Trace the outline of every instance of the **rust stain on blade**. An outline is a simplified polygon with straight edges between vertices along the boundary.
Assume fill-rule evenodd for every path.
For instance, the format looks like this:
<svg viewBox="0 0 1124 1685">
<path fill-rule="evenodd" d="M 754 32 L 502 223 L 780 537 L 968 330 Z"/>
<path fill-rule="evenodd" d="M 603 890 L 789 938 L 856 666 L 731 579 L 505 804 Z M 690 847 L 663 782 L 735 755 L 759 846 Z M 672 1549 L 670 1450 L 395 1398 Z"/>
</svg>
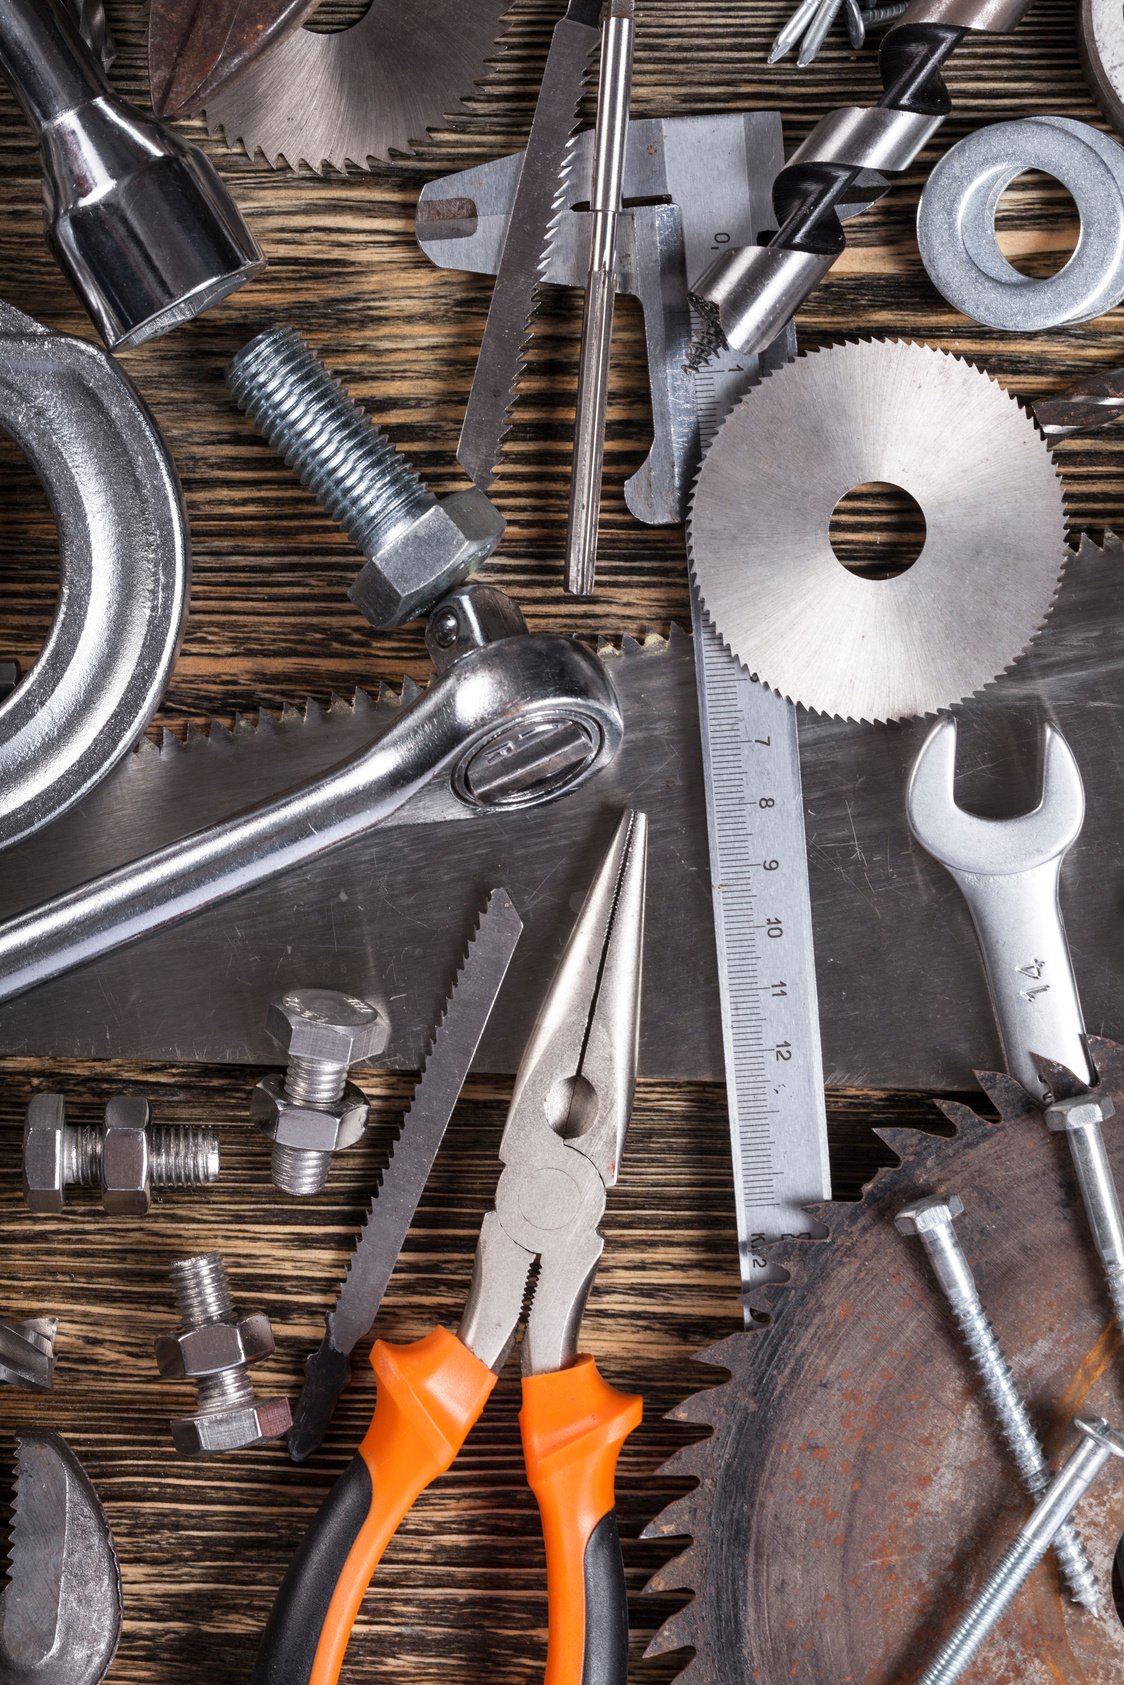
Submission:
<svg viewBox="0 0 1124 1685">
<path fill-rule="evenodd" d="M 320 0 L 152 0 L 149 30 L 149 69 L 151 100 L 160 117 L 192 114 L 202 108 L 209 97 L 270 45 L 299 28 L 315 10 Z"/>
</svg>

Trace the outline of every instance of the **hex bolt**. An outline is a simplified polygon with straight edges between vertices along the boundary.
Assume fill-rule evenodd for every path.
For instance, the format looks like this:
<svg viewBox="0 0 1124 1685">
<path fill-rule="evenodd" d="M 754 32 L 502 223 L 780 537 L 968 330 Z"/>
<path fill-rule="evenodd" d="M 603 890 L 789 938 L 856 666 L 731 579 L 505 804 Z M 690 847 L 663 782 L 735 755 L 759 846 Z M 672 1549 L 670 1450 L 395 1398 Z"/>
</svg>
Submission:
<svg viewBox="0 0 1124 1685">
<path fill-rule="evenodd" d="M 171 1420 L 173 1443 L 182 1455 L 201 1457 L 283 1436 L 292 1424 L 288 1399 L 257 1400 L 249 1373 L 249 1365 L 273 1353 L 274 1341 L 268 1318 L 261 1313 L 237 1314 L 222 1257 L 213 1252 L 173 1260 L 170 1271 L 182 1328 L 156 1340 L 156 1357 L 161 1376 L 194 1381 L 198 1397 L 198 1410 L 191 1416 Z"/>
<path fill-rule="evenodd" d="M 971 1268 L 954 1232 L 954 1222 L 964 1211 L 962 1200 L 955 1193 L 945 1198 L 934 1194 L 905 1206 L 894 1220 L 899 1233 L 918 1237 L 948 1302 L 1024 1486 L 1037 1499 L 1050 1483 L 1049 1467 L 1023 1399 L 1016 1386 L 978 1292 Z M 1099 1595 L 1093 1571 L 1075 1529 L 1069 1523 L 1060 1528 L 1052 1546 L 1072 1598 L 1095 1615 L 1098 1611 Z"/>
<path fill-rule="evenodd" d="M 916 1685 L 953 1685 L 1015 1597 L 1080 1500 L 1085 1496 L 1111 1457 L 1124 1457 L 1124 1442 L 1103 1418 L 1075 1418 L 1074 1425 L 1084 1438 L 1045 1491 L 993 1571 L 989 1579 L 919 1679 Z"/>
<path fill-rule="evenodd" d="M 1114 1116 L 1114 1103 L 1108 1095 L 1085 1092 L 1049 1103 L 1043 1115 L 1050 1131 L 1067 1134 L 1071 1156 L 1096 1249 L 1102 1261 L 1108 1290 L 1119 1329 L 1124 1336 L 1124 1219 L 1100 1124 Z"/>
<path fill-rule="evenodd" d="M 280 327 L 256 336 L 234 357 L 227 382 L 238 405 L 368 559 L 348 594 L 376 628 L 392 627 L 424 613 L 494 551 L 504 532 L 504 518 L 476 486 L 438 501 L 409 462 L 355 402 L 296 330 Z"/>
<path fill-rule="evenodd" d="M 386 1048 L 390 1025 L 376 1004 L 328 989 L 294 989 L 270 1006 L 267 1024 L 271 1034 L 287 1050 L 288 1060 L 284 1077 L 266 1076 L 254 1087 L 250 1117 L 272 1141 L 272 1180 L 279 1189 L 297 1197 L 318 1193 L 327 1181 L 333 1154 L 355 1144 L 365 1129 L 370 1109 L 363 1093 L 347 1079 L 351 1065 L 372 1058 Z"/>
<path fill-rule="evenodd" d="M 102 1126 L 66 1124 L 64 1096 L 42 1091 L 32 1096 L 27 1110 L 24 1133 L 23 1178 L 27 1206 L 35 1212 L 62 1212 L 71 1188 L 100 1188 L 104 1210 L 111 1215 L 142 1216 L 151 1209 L 151 1189 L 199 1187 L 216 1183 L 221 1169 L 218 1137 L 210 1130 L 194 1127 L 150 1127 L 150 1104 L 145 1097 L 121 1093 L 108 1099 Z"/>
</svg>

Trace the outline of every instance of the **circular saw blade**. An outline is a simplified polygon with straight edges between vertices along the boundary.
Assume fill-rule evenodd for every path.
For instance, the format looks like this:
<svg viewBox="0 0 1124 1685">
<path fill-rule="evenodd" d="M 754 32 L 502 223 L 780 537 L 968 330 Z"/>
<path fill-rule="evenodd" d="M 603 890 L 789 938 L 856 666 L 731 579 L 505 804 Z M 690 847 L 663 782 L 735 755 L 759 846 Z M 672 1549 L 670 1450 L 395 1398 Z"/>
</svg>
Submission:
<svg viewBox="0 0 1124 1685">
<path fill-rule="evenodd" d="M 774 372 L 744 396 L 727 418 L 703 461 L 689 517 L 690 562 L 705 609 L 723 642 L 748 671 L 781 695 L 814 711 L 855 720 L 886 721 L 939 712 L 990 684 L 1025 651 L 1052 609 L 1066 555 L 1063 492 L 1052 458 L 1030 415 L 979 367 L 941 350 L 900 341 L 855 341 L 808 354 Z M 926 542 L 914 565 L 893 579 L 873 580 L 848 572 L 830 547 L 829 524 L 835 506 L 849 491 L 875 481 L 899 486 L 916 498 L 926 520 Z"/>
<path fill-rule="evenodd" d="M 918 1242 L 898 1235 L 892 1219 L 907 1199 L 931 1192 L 959 1192 L 967 1208 L 956 1229 L 1053 1468 L 1073 1447 L 1072 1417 L 1080 1411 L 1124 1424 L 1124 1384 L 1119 1341 L 1062 1137 L 1048 1133 L 1040 1111 L 1012 1078 L 980 1078 L 1000 1117 L 986 1120 L 964 1105 L 944 1107 L 958 1129 L 954 1139 L 906 1129 L 881 1132 L 901 1161 L 877 1174 L 859 1203 L 815 1206 L 830 1230 L 827 1242 L 786 1242 L 769 1253 L 791 1273 L 788 1284 L 758 1290 L 773 1322 L 733 1336 L 703 1356 L 730 1371 L 730 1379 L 688 1401 L 675 1417 L 712 1428 L 712 1436 L 677 1453 L 663 1472 L 695 1477 L 698 1487 L 664 1511 L 644 1536 L 693 1540 L 648 1586 L 661 1593 L 693 1589 L 694 1599 L 663 1626 L 648 1654 L 694 1648 L 682 1685 L 797 1679 L 843 1685 L 894 1685 L 917 1676 L 982 1584 L 1026 1515 L 1028 1505 Z M 1074 1516 L 1101 1588 L 1100 1620 L 1068 1601 L 1052 1557 L 1045 1558 L 964 1677 L 966 1685 L 1117 1685 L 1124 1673 L 1124 1629 L 1112 1603 L 1112 1563 L 1124 1525 L 1124 1482 L 1109 1469 Z M 1103 1089 L 1124 1105 L 1124 1049 L 1090 1038 Z M 1119 1178 L 1124 1176 L 1124 1130 L 1110 1124 L 1105 1136 Z"/>
<path fill-rule="evenodd" d="M 443 0 L 373 0 L 368 12 L 350 29 L 330 34 L 301 28 L 279 40 L 218 89 L 207 101 L 205 115 L 212 134 L 221 129 L 231 147 L 241 144 L 251 156 L 260 151 L 271 166 L 307 164 L 319 174 L 326 164 L 343 171 L 349 163 L 366 170 L 371 159 L 389 161 L 393 154 L 408 154 L 444 119 L 464 110 L 464 100 L 504 48 L 496 39 L 507 5 L 504 0 L 460 0 L 454 9 Z"/>
</svg>

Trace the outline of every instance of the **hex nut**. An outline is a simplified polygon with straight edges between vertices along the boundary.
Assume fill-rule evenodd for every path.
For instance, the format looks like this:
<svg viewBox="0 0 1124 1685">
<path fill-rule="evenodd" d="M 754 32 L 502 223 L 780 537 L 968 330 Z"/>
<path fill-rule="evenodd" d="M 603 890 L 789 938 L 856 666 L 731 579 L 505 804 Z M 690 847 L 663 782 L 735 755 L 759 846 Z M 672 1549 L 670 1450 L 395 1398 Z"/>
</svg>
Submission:
<svg viewBox="0 0 1124 1685">
<path fill-rule="evenodd" d="M 376 1004 L 329 989 L 292 989 L 268 1008 L 266 1028 L 291 1057 L 328 1062 L 346 1067 L 375 1057 L 384 1050 L 389 1039 L 390 1027 L 385 1015 Z"/>
<path fill-rule="evenodd" d="M 353 1083 L 347 1083 L 340 1100 L 330 1106 L 314 1107 L 294 1102 L 284 1092 L 284 1077 L 272 1074 L 260 1079 L 251 1095 L 250 1118 L 262 1133 L 280 1145 L 321 1153 L 333 1153 L 350 1147 L 362 1137 L 368 1120 L 369 1105 L 364 1095 Z"/>
<path fill-rule="evenodd" d="M 197 1458 L 249 1447 L 287 1434 L 292 1424 L 292 1414 L 289 1399 L 271 1398 L 228 1410 L 173 1419 L 170 1425 L 174 1446 L 181 1455 Z"/>
<path fill-rule="evenodd" d="M 162 1377 L 178 1379 L 196 1379 L 220 1373 L 239 1366 L 248 1366 L 271 1355 L 276 1349 L 269 1318 L 263 1313 L 251 1313 L 233 1323 L 210 1323 L 160 1336 L 155 1343 L 157 1366 Z"/>
<path fill-rule="evenodd" d="M 65 1102 L 62 1093 L 39 1092 L 32 1096 L 26 1115 L 23 1146 L 23 1192 L 29 1209 L 38 1213 L 59 1213 L 65 1208 Z"/>
<path fill-rule="evenodd" d="M 954 1193 L 946 1196 L 935 1195 L 919 1200 L 903 1209 L 895 1218 L 895 1226 L 901 1234 L 913 1236 L 943 1227 L 963 1214 L 964 1206 L 960 1197 Z"/>
<path fill-rule="evenodd" d="M 101 1167 L 103 1206 L 108 1215 L 137 1216 L 147 1214 L 151 1206 L 149 1142 L 147 1132 L 150 1116 L 148 1100 L 138 1095 L 118 1094 L 111 1097 L 106 1106 L 102 1146 Z"/>
<path fill-rule="evenodd" d="M 1106 1093 L 1102 1095 L 1087 1093 L 1052 1102 L 1045 1110 L 1045 1123 L 1052 1132 L 1072 1131 L 1101 1124 L 1114 1116 L 1115 1108 L 1111 1097 Z"/>
<path fill-rule="evenodd" d="M 495 550 L 505 530 L 505 520 L 485 494 L 474 486 L 430 505 L 418 518 L 400 530 L 361 569 L 349 591 L 351 599 L 375 628 L 394 627 L 425 613 L 442 596 L 467 577 L 475 567 Z"/>
</svg>

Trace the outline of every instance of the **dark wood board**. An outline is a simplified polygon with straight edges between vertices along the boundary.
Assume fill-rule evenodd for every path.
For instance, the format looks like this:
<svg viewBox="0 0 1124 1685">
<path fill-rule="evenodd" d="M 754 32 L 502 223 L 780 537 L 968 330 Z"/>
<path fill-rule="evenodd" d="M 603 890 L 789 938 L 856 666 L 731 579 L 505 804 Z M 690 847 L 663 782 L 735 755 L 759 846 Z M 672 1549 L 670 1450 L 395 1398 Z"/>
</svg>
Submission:
<svg viewBox="0 0 1124 1685">
<path fill-rule="evenodd" d="M 315 1465 L 294 1470 L 276 1448 L 191 1466 L 173 1456 L 165 1425 L 184 1397 L 155 1377 L 151 1339 L 172 1320 L 166 1265 L 179 1250 L 222 1249 L 241 1301 L 271 1312 L 281 1349 L 258 1383 L 292 1392 L 410 1086 L 404 1078 L 366 1078 L 376 1117 L 368 1142 L 337 1162 L 328 1193 L 297 1206 L 272 1192 L 265 1146 L 243 1128 L 251 1071 L 70 1066 L 47 1071 L 10 1061 L 0 1069 L 0 1298 L 3 1314 L 55 1312 L 62 1318 L 57 1389 L 45 1400 L 3 1389 L 0 1428 L 54 1424 L 69 1434 L 106 1501 L 122 1555 L 127 1601 L 125 1637 L 110 1679 L 123 1685 L 234 1685 L 249 1678 L 257 1635 L 294 1544 L 367 1423 L 372 1387 L 357 1386 Z M 186 488 L 195 553 L 191 620 L 160 723 L 180 729 L 189 721 L 425 671 L 419 627 L 374 637 L 345 598 L 356 565 L 350 548 L 234 409 L 222 382 L 224 364 L 251 333 L 278 320 L 301 328 L 441 490 L 458 483 L 454 452 L 490 284 L 430 267 L 412 241 L 413 205 L 420 182 L 523 144 L 556 4 L 519 0 L 494 79 L 415 159 L 367 174 L 281 174 L 208 142 L 272 261 L 264 279 L 200 322 L 123 358 L 168 435 Z M 685 1434 L 662 1414 L 701 1382 L 689 1354 L 738 1326 L 736 1255 L 723 1097 L 717 1088 L 642 1086 L 621 1185 L 609 1205 L 606 1256 L 586 1324 L 586 1340 L 614 1384 L 644 1393 L 646 1422 L 623 1453 L 619 1493 L 632 1604 L 634 1681 L 651 1685 L 674 1678 L 676 1658 L 642 1662 L 644 1645 L 672 1604 L 639 1593 L 668 1546 L 638 1542 L 639 1531 L 679 1487 L 656 1470 Z M 410 1685 L 538 1678 L 546 1643 L 541 1542 L 519 1455 L 516 1378 L 508 1375 L 454 1471 L 421 1501 L 390 1551 L 363 1614 L 345 1677 Z M 577 301 L 551 296 L 543 312 L 514 435 L 495 490 L 510 527 L 492 576 L 515 592 L 534 626 L 633 634 L 687 615 L 682 535 L 634 524 L 619 491 L 646 449 L 645 357 L 636 314 L 624 300 L 616 339 L 597 600 L 578 606 L 561 595 L 560 574 L 578 325 Z M 222 1125 L 225 1174 L 216 1192 L 168 1196 L 145 1224 L 111 1222 L 87 1205 L 54 1222 L 25 1215 L 19 1195 L 19 1126 L 31 1087 L 46 1082 L 72 1096 L 76 1118 L 93 1121 L 99 1099 L 123 1081 L 141 1081 L 163 1118 Z M 800 318 L 806 347 L 848 334 L 896 333 L 975 356 L 1014 391 L 1030 397 L 1120 360 L 1119 316 L 1029 340 L 975 328 L 938 299 L 922 271 L 912 235 L 920 170 L 850 229 L 849 252 Z M 793 143 L 832 106 L 877 98 L 875 60 L 836 39 L 813 69 L 763 64 L 789 0 L 640 0 L 634 110 L 640 115 L 780 106 Z M 472 1085 L 440 1158 L 379 1323 L 381 1333 L 406 1339 L 456 1317 L 493 1178 L 505 1088 Z M 930 153 L 983 122 L 1045 111 L 1098 120 L 1078 67 L 1071 0 L 1039 0 L 1013 38 L 969 42 L 949 67 L 955 111 Z M 41 242 L 40 179 L 30 138 L 7 95 L 0 97 L 0 295 L 58 329 L 91 332 Z M 50 623 L 55 587 L 53 533 L 43 494 L 9 446 L 0 455 L 0 656 L 31 661 Z M 932 1119 L 927 1101 L 851 1094 L 830 1097 L 836 1191 L 852 1195 L 881 1155 L 870 1126 Z M 1061 446 L 1074 528 L 1124 522 L 1121 439 L 1112 432 Z M 1073 225 L 1060 189 L 1029 185 L 1003 219 L 1030 262 L 1059 261 Z M 120 89 L 143 99 L 145 8 L 141 0 L 111 0 Z M 862 509 L 851 532 L 857 543 L 883 534 Z"/>
</svg>

